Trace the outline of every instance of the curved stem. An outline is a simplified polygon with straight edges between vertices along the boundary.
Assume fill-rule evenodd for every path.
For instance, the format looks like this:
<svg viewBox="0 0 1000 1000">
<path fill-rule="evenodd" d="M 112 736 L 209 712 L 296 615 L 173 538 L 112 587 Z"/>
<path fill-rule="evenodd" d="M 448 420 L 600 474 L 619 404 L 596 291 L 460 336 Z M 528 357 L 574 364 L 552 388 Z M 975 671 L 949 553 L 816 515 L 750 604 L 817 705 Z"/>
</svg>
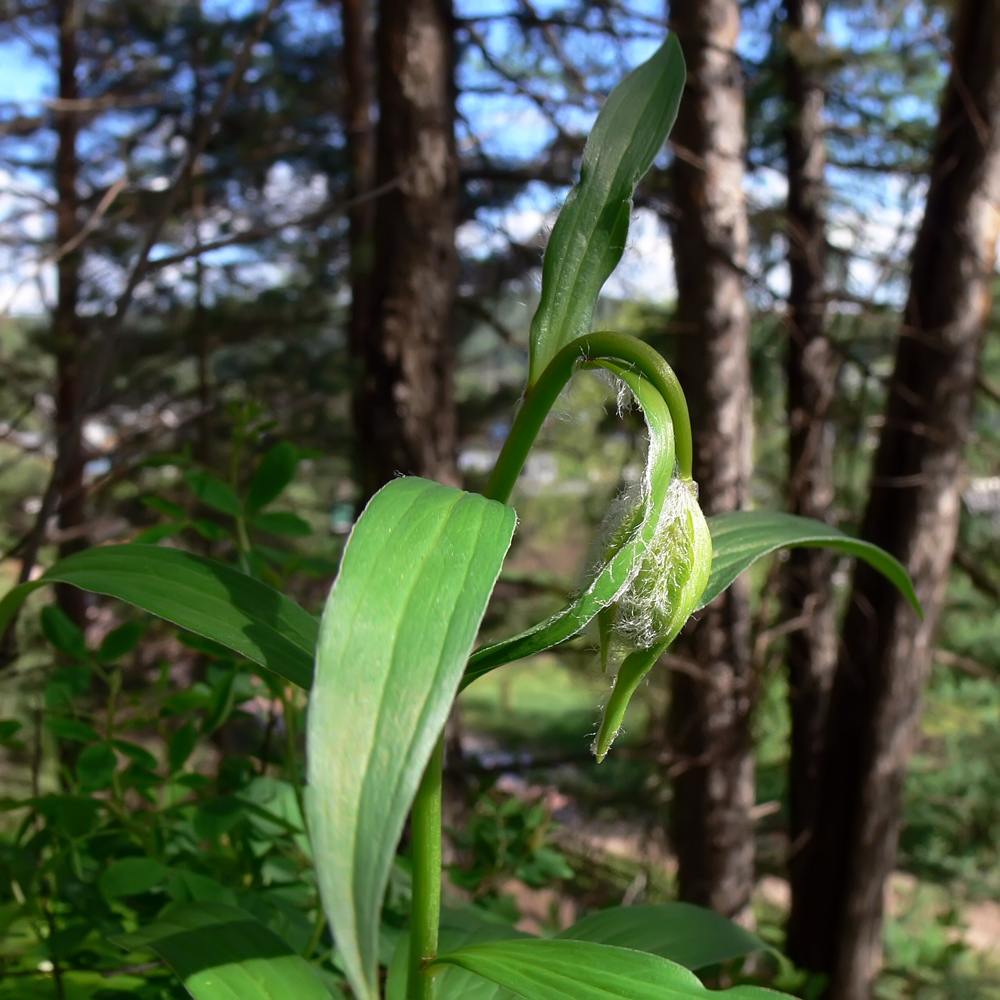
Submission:
<svg viewBox="0 0 1000 1000">
<path fill-rule="evenodd" d="M 691 425 L 685 397 L 674 372 L 660 354 L 647 344 L 630 335 L 612 332 L 596 332 L 578 338 L 567 345 L 554 357 L 537 381 L 526 393 L 484 492 L 485 497 L 506 503 L 544 420 L 561 391 L 581 362 L 614 361 L 644 376 L 661 395 L 669 408 L 674 426 L 676 457 L 682 479 L 692 479 L 693 453 Z"/>
<path fill-rule="evenodd" d="M 431 979 L 426 972 L 426 967 L 437 955 L 441 900 L 442 855 L 442 794 L 444 738 L 442 734 L 429 761 L 413 804 L 411 817 L 412 877 L 412 904 L 410 922 L 409 958 L 406 1000 L 431 1000 Z"/>
</svg>

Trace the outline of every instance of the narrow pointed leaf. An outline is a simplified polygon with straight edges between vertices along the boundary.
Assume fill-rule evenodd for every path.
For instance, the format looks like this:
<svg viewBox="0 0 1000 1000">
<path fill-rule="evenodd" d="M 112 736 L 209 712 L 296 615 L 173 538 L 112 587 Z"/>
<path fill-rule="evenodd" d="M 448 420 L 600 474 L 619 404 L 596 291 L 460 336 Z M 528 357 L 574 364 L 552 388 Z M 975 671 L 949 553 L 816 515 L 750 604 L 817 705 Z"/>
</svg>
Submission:
<svg viewBox="0 0 1000 1000">
<path fill-rule="evenodd" d="M 589 585 L 559 612 L 521 633 L 477 650 L 470 659 L 462 687 L 498 666 L 550 648 L 576 635 L 605 607 L 613 601 L 633 576 L 636 565 L 655 533 L 661 508 L 666 498 L 674 468 L 674 438 L 669 409 L 663 399 L 646 380 L 610 362 L 599 362 L 594 365 L 609 370 L 627 384 L 643 412 L 649 435 L 649 445 L 646 475 L 648 501 L 640 524 Z"/>
<path fill-rule="evenodd" d="M 590 332 L 594 309 L 602 286 L 621 259 L 626 244 L 635 187 L 651 165 L 674 123 L 686 75 L 678 38 L 671 34 L 653 56 L 626 76 L 610 94 L 596 120 L 584 150 L 580 181 L 569 195 L 554 226 L 544 257 L 540 303 L 532 323 L 530 338 L 529 386 L 533 384 L 559 350 L 577 337 Z"/>
<path fill-rule="evenodd" d="M 309 824 L 322 898 L 350 983 L 359 1000 L 377 1000 L 377 963 L 380 910 L 398 839 L 424 769 L 445 723 L 473 642 L 511 539 L 516 519 L 512 508 L 459 490 L 413 477 L 395 480 L 375 495 L 354 527 L 323 616 L 307 730 Z"/>
<path fill-rule="evenodd" d="M 178 976 L 196 1000 L 330 1000 L 330 994 L 308 963 L 281 938 L 248 913 L 236 907 L 212 903 L 197 903 L 174 908 L 156 922 L 135 933 L 114 938 L 119 945 L 130 950 L 149 949 L 159 956 Z"/>
<path fill-rule="evenodd" d="M 295 684 L 309 689 L 318 624 L 306 611 L 274 589 L 223 564 L 177 550 L 155 546 L 134 544 L 91 548 L 61 560 L 41 578 L 14 588 L 0 602 L 0 635 L 29 592 L 49 583 L 64 583 L 124 600 L 197 634 L 213 640 Z"/>
<path fill-rule="evenodd" d="M 741 511 L 709 517 L 708 521 L 713 540 L 713 560 L 711 576 L 699 606 L 706 606 L 756 560 L 783 548 L 798 547 L 815 547 L 832 548 L 864 560 L 881 573 L 898 589 L 922 618 L 922 610 L 908 573 L 899 561 L 876 545 L 851 537 L 834 527 L 812 519 L 781 512 L 759 511 Z"/>
<path fill-rule="evenodd" d="M 724 962 L 767 948 L 766 944 L 748 930 L 707 909 L 681 902 L 663 904 L 608 908 L 585 917 L 557 936 L 561 939 L 580 940 L 629 948 L 658 955 L 691 970 L 695 970 Z"/>
<path fill-rule="evenodd" d="M 609 945 L 582 941 L 529 939 L 491 942 L 468 946 L 440 957 L 436 964 L 458 966 L 497 983 L 527 1000 L 713 1000 L 771 1000 L 781 995 L 759 987 L 741 986 L 723 991 L 710 991 L 688 970 L 657 955 Z"/>
</svg>

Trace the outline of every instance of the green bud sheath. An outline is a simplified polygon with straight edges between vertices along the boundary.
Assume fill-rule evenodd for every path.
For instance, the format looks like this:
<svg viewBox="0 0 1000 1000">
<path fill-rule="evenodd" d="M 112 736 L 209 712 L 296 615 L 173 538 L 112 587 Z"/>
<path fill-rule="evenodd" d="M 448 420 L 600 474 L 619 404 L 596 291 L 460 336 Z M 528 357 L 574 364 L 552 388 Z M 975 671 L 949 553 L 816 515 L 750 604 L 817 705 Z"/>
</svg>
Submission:
<svg viewBox="0 0 1000 1000">
<path fill-rule="evenodd" d="M 697 606 L 710 576 L 712 557 L 712 539 L 707 523 L 697 501 L 697 486 L 691 481 L 674 477 L 655 534 L 643 557 L 635 578 L 610 609 L 602 629 L 602 666 L 606 665 L 610 642 L 631 651 L 624 657 L 593 748 L 599 762 L 603 760 L 620 728 L 630 698 L 655 661 L 676 637 Z"/>
</svg>

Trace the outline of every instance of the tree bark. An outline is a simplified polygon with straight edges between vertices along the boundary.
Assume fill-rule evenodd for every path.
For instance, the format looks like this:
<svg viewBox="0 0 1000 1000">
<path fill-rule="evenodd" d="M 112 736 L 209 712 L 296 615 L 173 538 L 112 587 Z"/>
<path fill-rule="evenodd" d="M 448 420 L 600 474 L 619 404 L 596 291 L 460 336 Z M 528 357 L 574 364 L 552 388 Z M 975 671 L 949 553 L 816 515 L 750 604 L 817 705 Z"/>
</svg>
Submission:
<svg viewBox="0 0 1000 1000">
<path fill-rule="evenodd" d="M 83 529 L 85 524 L 84 459 L 82 435 L 84 379 L 82 369 L 82 348 L 84 333 L 78 314 L 81 253 L 75 249 L 60 255 L 57 264 L 57 296 L 52 322 L 53 340 L 56 359 L 56 401 L 55 430 L 58 446 L 64 453 L 64 472 L 58 485 L 58 525 L 62 539 L 59 548 L 60 557 L 65 557 L 86 547 Z M 72 110 L 56 114 L 57 149 L 55 162 L 56 214 L 56 247 L 61 250 L 76 236 L 79 227 L 78 162 L 78 117 Z M 59 0 L 56 6 L 59 38 L 58 92 L 60 100 L 75 101 L 79 95 L 77 76 L 79 62 L 77 36 L 82 9 L 77 0 Z M 80 627 L 85 623 L 86 600 L 83 590 L 60 584 L 56 589 L 58 602 L 63 611 Z"/>
<path fill-rule="evenodd" d="M 785 140 L 788 184 L 787 227 L 790 286 L 787 317 L 788 337 L 786 362 L 789 441 L 789 511 L 796 514 L 828 521 L 833 500 L 833 451 L 834 429 L 829 413 L 837 371 L 837 359 L 827 336 L 826 275 L 824 97 L 823 80 L 818 57 L 823 15 L 822 0 L 784 0 L 784 27 L 786 119 Z M 793 887 L 802 877 L 802 846 L 812 834 L 817 806 L 818 770 L 837 654 L 836 613 L 830 581 L 836 560 L 829 550 L 803 548 L 791 550 L 784 578 L 784 613 L 787 620 L 802 623 L 788 638 L 787 656 L 791 718 L 789 870 Z"/>
<path fill-rule="evenodd" d="M 809 874 L 793 904 L 794 961 L 829 975 L 832 1000 L 867 1000 L 880 966 L 884 881 L 893 868 L 899 830 L 901 789 L 917 728 L 922 690 L 929 670 L 932 636 L 940 612 L 957 530 L 962 452 L 968 433 L 980 346 L 991 303 L 991 286 L 1000 226 L 1000 0 L 964 0 L 957 13 L 952 74 L 944 94 L 924 218 L 912 255 L 911 282 L 863 528 L 863 537 L 887 548 L 911 573 L 926 616 L 922 623 L 890 584 L 863 564 L 856 569 L 832 694 L 816 835 L 807 846 Z"/>
<path fill-rule="evenodd" d="M 350 196 L 354 199 L 365 197 L 375 186 L 376 154 L 376 137 L 373 113 L 376 97 L 374 18 L 371 0 L 341 0 L 345 108 L 344 114 L 350 173 Z M 349 341 L 352 355 L 361 373 L 365 368 L 367 343 L 372 331 L 372 298 L 375 263 L 374 229 L 376 204 L 371 199 L 354 204 L 349 214 L 351 306 L 349 320 Z M 360 392 L 355 399 L 357 428 L 364 428 L 365 411 Z M 363 449 L 358 447 L 357 470 L 363 470 L 367 464 L 362 457 Z"/>
<path fill-rule="evenodd" d="M 444 482 L 457 482 L 455 459 L 457 424 L 452 383 L 454 354 L 452 316 L 458 276 L 454 238 L 457 215 L 458 177 L 454 132 L 455 106 L 453 16 L 449 0 L 382 0 L 377 34 L 379 118 L 377 133 L 376 185 L 394 185 L 376 201 L 370 326 L 359 347 L 364 367 L 356 400 L 363 494 L 367 497 L 398 473 L 414 473 Z"/>
<path fill-rule="evenodd" d="M 678 290 L 679 369 L 692 412 L 697 476 L 703 508 L 709 516 L 745 506 L 751 465 L 751 398 L 748 357 L 749 315 L 743 284 L 749 233 L 743 192 L 744 106 L 742 73 L 735 47 L 741 25 L 737 0 L 673 0 L 670 25 L 680 38 L 688 68 L 687 86 L 673 134 L 676 157 L 674 180 L 676 215 L 672 231 Z M 711 908 L 727 916 L 747 917 L 753 882 L 754 843 L 751 817 L 755 788 L 751 718 L 755 690 L 750 657 L 748 592 L 744 581 L 739 581 L 707 608 L 683 639 L 687 652 L 699 665 L 698 676 L 675 672 L 672 677 L 670 723 L 673 749 L 684 767 L 675 780 L 671 817 L 672 839 L 678 855 L 680 898 Z"/>
</svg>

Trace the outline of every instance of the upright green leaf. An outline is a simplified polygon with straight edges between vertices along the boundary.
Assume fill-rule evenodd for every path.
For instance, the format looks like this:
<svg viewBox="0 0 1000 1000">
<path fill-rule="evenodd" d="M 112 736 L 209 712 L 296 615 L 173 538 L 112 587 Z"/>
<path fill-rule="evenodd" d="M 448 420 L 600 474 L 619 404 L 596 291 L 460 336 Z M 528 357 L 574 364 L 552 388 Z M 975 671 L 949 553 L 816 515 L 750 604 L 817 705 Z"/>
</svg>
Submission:
<svg viewBox="0 0 1000 1000">
<path fill-rule="evenodd" d="M 903 595 L 922 618 L 921 607 L 905 568 L 891 555 L 873 544 L 851 537 L 834 527 L 812 519 L 781 512 L 763 511 L 741 511 L 709 517 L 708 522 L 713 541 L 713 559 L 711 576 L 699 606 L 706 606 L 756 560 L 781 548 L 800 547 L 832 548 L 864 560 L 885 576 Z"/>
<path fill-rule="evenodd" d="M 252 479 L 247 493 L 246 502 L 247 512 L 252 515 L 278 497 L 294 477 L 299 459 L 298 449 L 289 442 L 279 442 L 270 448 L 263 457 Z"/>
<path fill-rule="evenodd" d="M 511 539 L 516 519 L 511 507 L 418 478 L 403 478 L 386 485 L 371 501 L 353 529 L 323 616 L 307 732 L 309 826 L 323 902 L 350 982 L 359 1000 L 377 1000 L 377 959 L 380 910 L 398 839 L 424 769 L 443 727 L 483 614 Z"/>
<path fill-rule="evenodd" d="M 459 966 L 507 988 L 526 1000 L 711 1000 L 716 996 L 730 1000 L 771 1000 L 781 995 L 759 987 L 741 986 L 722 991 L 710 991 L 688 970 L 657 955 L 603 944 L 581 941 L 528 939 L 511 941 L 497 941 L 468 946 L 440 957 L 435 964 Z"/>
<path fill-rule="evenodd" d="M 610 93 L 596 120 L 585 147 L 579 184 L 568 195 L 550 236 L 544 258 L 540 304 L 531 325 L 528 387 L 533 385 L 554 355 L 574 338 L 590 332 L 594 309 L 602 286 L 621 259 L 626 244 L 635 187 L 651 165 L 674 123 L 685 81 L 685 65 L 678 40 L 671 34 L 653 56 L 626 76 Z"/>
<path fill-rule="evenodd" d="M 729 920 L 707 909 L 682 902 L 672 902 L 667 904 L 614 907 L 586 916 L 558 935 L 559 939 L 580 940 L 623 947 L 658 955 L 691 970 L 728 961 L 768 947 L 757 936 Z"/>
<path fill-rule="evenodd" d="M 151 613 L 216 642 L 265 667 L 289 681 L 308 690 L 312 676 L 312 664 L 318 628 L 315 618 L 276 590 L 221 563 L 173 549 L 138 544 L 92 548 L 63 559 L 39 579 L 14 588 L 0 602 L 0 635 L 4 632 L 13 614 L 32 590 L 49 583 L 65 583 L 127 601 Z"/>
<path fill-rule="evenodd" d="M 188 484 L 193 493 L 207 506 L 234 517 L 240 517 L 243 512 L 241 503 L 237 495 L 229 485 L 207 472 L 196 470 L 190 470 L 186 476 Z"/>
<path fill-rule="evenodd" d="M 198 903 L 175 907 L 153 924 L 135 933 L 114 938 L 117 944 L 130 950 L 148 949 L 153 951 L 176 973 L 195 1000 L 330 1000 L 330 994 L 307 962 L 283 940 L 244 910 L 219 903 Z"/>
<path fill-rule="evenodd" d="M 83 634 L 79 628 L 58 605 L 49 605 L 42 609 L 40 618 L 43 633 L 48 641 L 60 651 L 75 659 L 86 660 L 89 654 Z"/>
</svg>

